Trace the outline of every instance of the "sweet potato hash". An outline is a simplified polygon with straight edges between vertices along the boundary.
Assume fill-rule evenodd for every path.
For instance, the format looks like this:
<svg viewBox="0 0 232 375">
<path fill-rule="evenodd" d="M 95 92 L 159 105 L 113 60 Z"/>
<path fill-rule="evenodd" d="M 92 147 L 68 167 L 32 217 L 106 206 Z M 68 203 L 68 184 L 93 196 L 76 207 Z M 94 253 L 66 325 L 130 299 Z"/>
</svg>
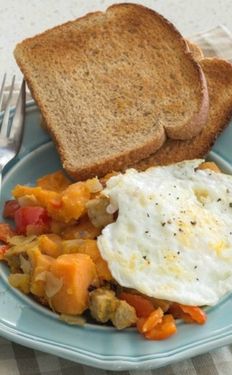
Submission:
<svg viewBox="0 0 232 375">
<path fill-rule="evenodd" d="M 0 239 L 2 243 L 0 250 L 0 257 L 2 261 L 6 262 L 10 269 L 9 280 L 10 285 L 18 289 L 23 293 L 32 296 L 41 304 L 59 314 L 62 319 L 71 324 L 84 324 L 87 311 L 95 321 L 101 324 L 109 323 L 118 329 L 124 329 L 131 326 L 135 326 L 140 334 L 150 340 L 158 340 L 165 339 L 176 333 L 176 319 L 181 319 L 187 323 L 205 324 L 206 320 L 205 312 L 197 306 L 188 306 L 148 297 L 135 290 L 124 288 L 115 281 L 112 276 L 105 260 L 101 257 L 96 240 L 102 229 L 108 224 L 116 220 L 116 215 L 108 213 L 106 209 L 108 202 L 100 193 L 111 174 L 102 179 L 95 178 L 82 182 L 73 183 L 59 171 L 38 179 L 34 187 L 18 185 L 12 191 L 13 199 L 5 202 L 3 217 L 10 220 L 12 224 L 0 223 Z M 216 168 L 213 163 L 206 163 L 208 168 Z"/>
</svg>

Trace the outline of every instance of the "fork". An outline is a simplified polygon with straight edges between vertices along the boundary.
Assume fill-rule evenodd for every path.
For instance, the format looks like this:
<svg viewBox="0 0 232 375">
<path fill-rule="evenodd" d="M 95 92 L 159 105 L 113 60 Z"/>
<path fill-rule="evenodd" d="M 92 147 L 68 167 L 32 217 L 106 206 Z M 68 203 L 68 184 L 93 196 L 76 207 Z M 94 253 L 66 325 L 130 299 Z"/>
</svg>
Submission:
<svg viewBox="0 0 232 375">
<path fill-rule="evenodd" d="M 11 101 L 15 83 L 15 76 L 13 76 L 9 92 L 7 99 L 4 113 L 0 129 L 0 189 L 1 187 L 2 171 L 7 164 L 17 155 L 19 151 L 21 146 L 24 127 L 25 111 L 25 82 L 23 79 L 21 86 L 13 118 L 12 123 L 9 121 L 10 117 Z M 6 75 L 5 73 L 2 83 L 0 91 L 0 110 L 1 112 L 3 99 L 6 80 Z"/>
</svg>

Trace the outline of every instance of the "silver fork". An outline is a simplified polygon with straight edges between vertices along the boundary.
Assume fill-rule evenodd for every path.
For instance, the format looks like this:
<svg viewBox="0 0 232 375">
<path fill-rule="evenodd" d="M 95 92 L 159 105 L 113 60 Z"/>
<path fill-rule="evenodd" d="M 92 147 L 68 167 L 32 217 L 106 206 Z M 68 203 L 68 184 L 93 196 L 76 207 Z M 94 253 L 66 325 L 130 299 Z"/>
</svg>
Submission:
<svg viewBox="0 0 232 375">
<path fill-rule="evenodd" d="M 25 81 L 22 82 L 19 95 L 17 101 L 15 111 L 11 125 L 9 119 L 10 117 L 11 101 L 14 88 L 15 76 L 13 76 L 9 92 L 7 99 L 4 113 L 0 129 L 0 188 L 1 186 L 2 172 L 4 168 L 18 153 L 20 149 L 22 140 L 24 126 L 25 112 Z M 3 99 L 6 80 L 6 75 L 5 73 L 2 83 L 0 91 L 0 110 L 1 112 Z"/>
</svg>

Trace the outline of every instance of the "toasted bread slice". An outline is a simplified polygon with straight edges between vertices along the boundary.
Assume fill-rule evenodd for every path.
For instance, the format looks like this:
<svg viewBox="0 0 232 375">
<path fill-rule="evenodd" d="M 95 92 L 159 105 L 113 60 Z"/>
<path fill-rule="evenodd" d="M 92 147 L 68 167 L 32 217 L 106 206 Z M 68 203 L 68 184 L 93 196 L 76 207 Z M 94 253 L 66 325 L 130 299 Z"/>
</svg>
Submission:
<svg viewBox="0 0 232 375">
<path fill-rule="evenodd" d="M 17 62 L 23 73 L 34 98 L 37 103 L 46 122 L 46 125 L 56 144 L 65 170 L 74 177 L 81 179 L 96 175 L 103 175 L 112 169 L 119 170 L 124 166 L 148 156 L 163 145 L 166 136 L 175 139 L 189 139 L 198 134 L 206 122 L 208 111 L 208 97 L 206 81 L 199 65 L 193 58 L 184 40 L 174 26 L 157 13 L 143 6 L 132 4 L 118 4 L 110 7 L 105 13 L 97 12 L 54 28 L 18 44 L 14 52 Z"/>
<path fill-rule="evenodd" d="M 196 61 L 199 61 L 204 58 L 204 55 L 202 49 L 195 43 L 189 40 L 186 40 L 186 41 L 191 53 L 192 53 L 193 57 Z"/>
<path fill-rule="evenodd" d="M 165 165 L 188 159 L 200 158 L 205 156 L 211 148 L 220 132 L 225 128 L 232 116 L 232 64 L 224 60 L 216 58 L 203 58 L 200 62 L 206 77 L 208 86 L 210 103 L 208 120 L 201 133 L 191 140 L 184 141 L 172 140 L 168 140 L 162 147 L 162 148 L 148 158 L 133 165 L 136 169 L 144 170 L 151 166 L 158 165 Z"/>
</svg>

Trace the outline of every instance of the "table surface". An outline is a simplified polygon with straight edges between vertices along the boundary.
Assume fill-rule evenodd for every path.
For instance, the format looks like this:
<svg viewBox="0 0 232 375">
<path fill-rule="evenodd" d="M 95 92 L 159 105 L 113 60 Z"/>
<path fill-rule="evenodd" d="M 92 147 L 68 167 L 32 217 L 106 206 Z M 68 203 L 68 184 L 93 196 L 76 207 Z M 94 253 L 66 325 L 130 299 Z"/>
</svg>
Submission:
<svg viewBox="0 0 232 375">
<path fill-rule="evenodd" d="M 7 71 L 9 79 L 14 73 L 19 80 L 21 74 L 13 58 L 13 50 L 17 42 L 41 32 L 46 29 L 69 20 L 74 19 L 88 12 L 96 10 L 104 10 L 110 4 L 123 2 L 116 0 L 45 0 L 41 1 L 33 0 L 0 0 L 0 60 L 1 74 Z M 220 24 L 225 24 L 232 32 L 232 6 L 231 0 L 155 0 L 137 0 L 136 2 L 150 7 L 158 11 L 175 24 L 183 35 L 187 36 L 210 29 Z M 52 375 L 61 374 L 104 374 L 100 370 L 79 366 L 53 356 L 25 348 L 0 338 L 0 375 L 23 375 L 48 374 Z M 161 374 L 212 375 L 232 375 L 232 347 L 224 347 L 209 354 L 199 356 L 191 361 L 184 361 L 171 367 L 142 373 L 149 375 Z M 215 366 L 211 366 L 213 361 Z"/>
</svg>

